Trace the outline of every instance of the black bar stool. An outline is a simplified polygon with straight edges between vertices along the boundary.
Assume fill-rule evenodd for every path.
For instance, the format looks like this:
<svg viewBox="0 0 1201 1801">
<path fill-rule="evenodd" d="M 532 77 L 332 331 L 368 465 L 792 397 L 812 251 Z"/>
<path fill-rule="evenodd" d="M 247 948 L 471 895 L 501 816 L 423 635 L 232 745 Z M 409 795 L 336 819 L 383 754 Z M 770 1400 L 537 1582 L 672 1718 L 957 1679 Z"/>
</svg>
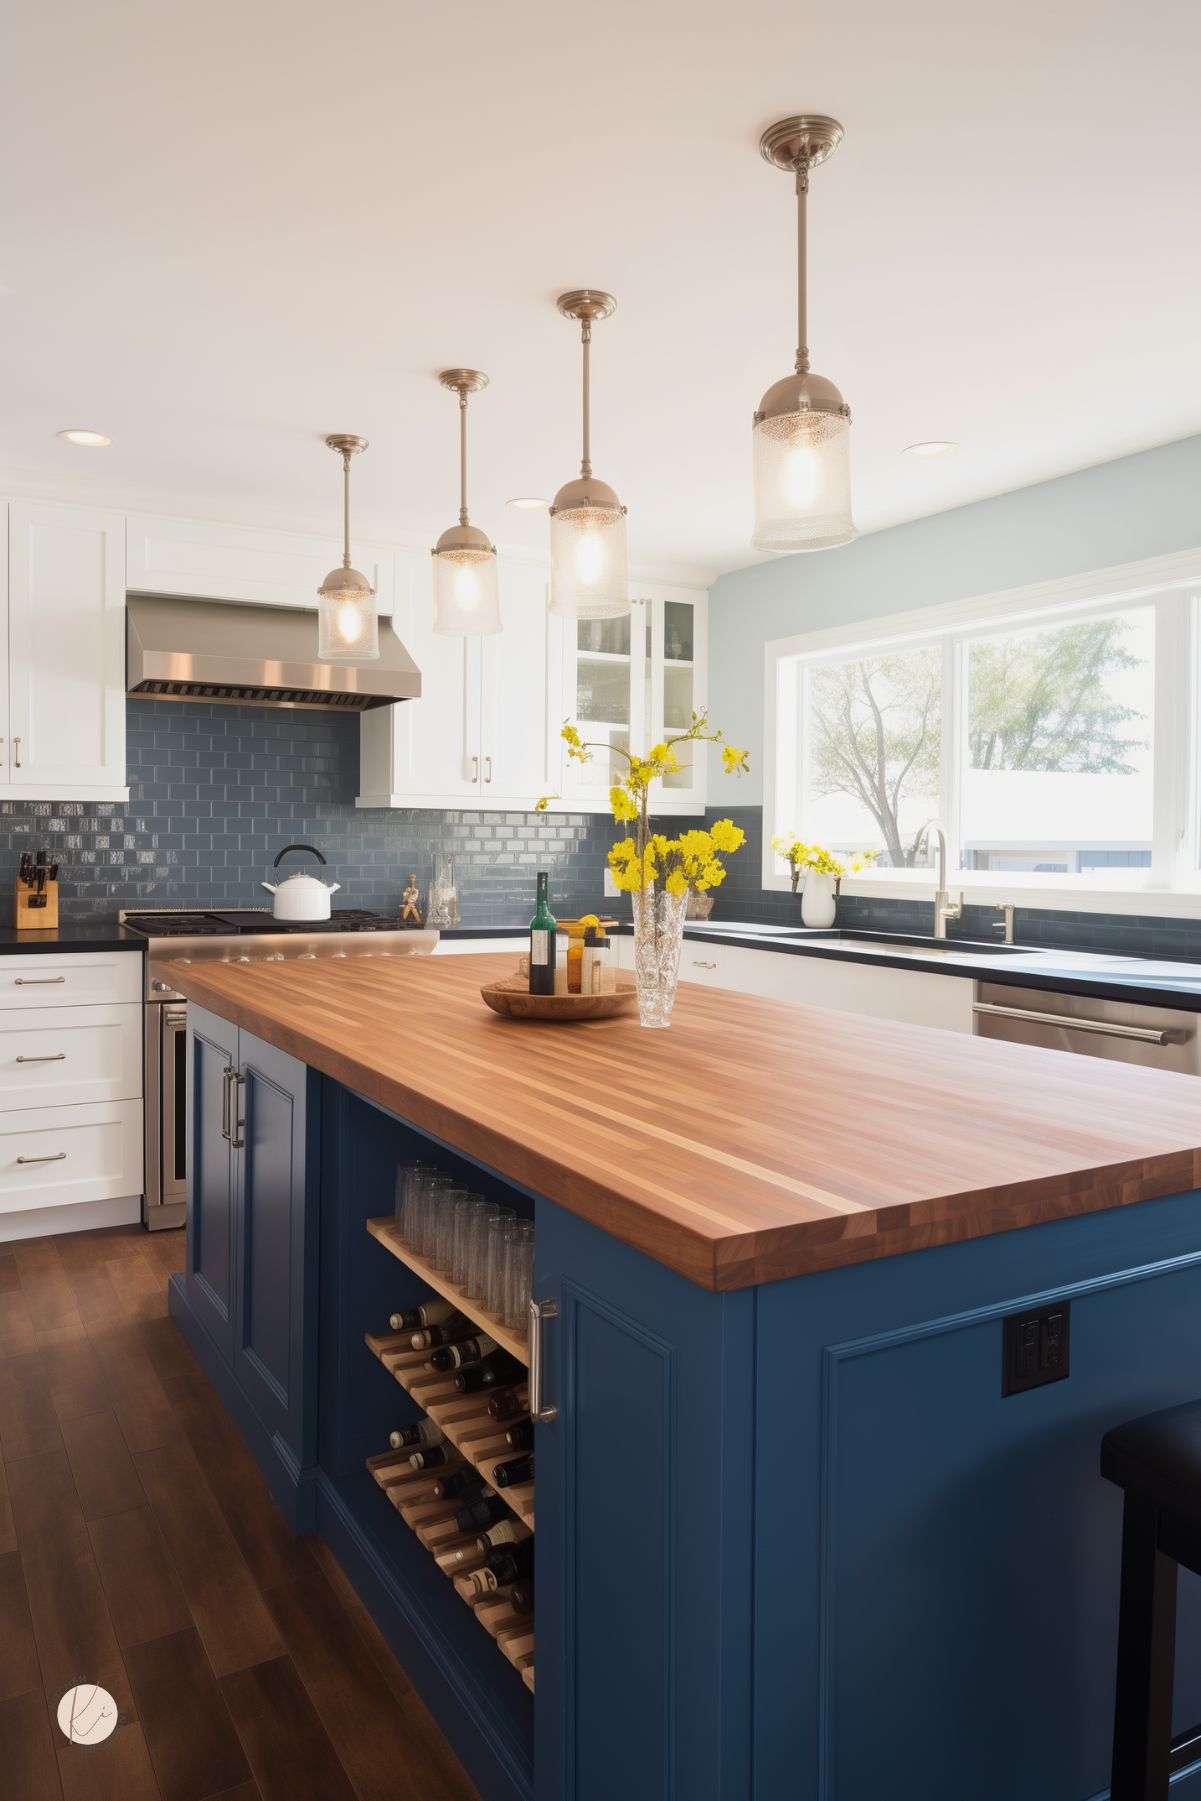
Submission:
<svg viewBox="0 0 1201 1801">
<path fill-rule="evenodd" d="M 1101 1474 L 1124 1490 L 1119 1636 L 1110 1801 L 1168 1801 L 1170 1772 L 1174 1764 L 1171 1728 L 1178 1565 L 1201 1574 L 1201 1400 L 1144 1416 L 1110 1430 L 1101 1441 Z"/>
</svg>

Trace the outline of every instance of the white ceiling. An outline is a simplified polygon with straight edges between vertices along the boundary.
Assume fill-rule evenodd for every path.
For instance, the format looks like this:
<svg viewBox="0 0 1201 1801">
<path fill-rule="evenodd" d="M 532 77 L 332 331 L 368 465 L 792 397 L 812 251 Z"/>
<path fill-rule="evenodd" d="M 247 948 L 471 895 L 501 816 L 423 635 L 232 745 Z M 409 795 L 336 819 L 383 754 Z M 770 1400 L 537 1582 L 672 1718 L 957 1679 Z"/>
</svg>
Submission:
<svg viewBox="0 0 1201 1801">
<path fill-rule="evenodd" d="M 792 365 L 794 260 L 790 182 L 758 159 L 761 127 L 794 110 L 832 111 L 847 128 L 843 148 L 812 180 L 810 320 L 814 367 L 837 382 L 852 405 L 856 517 L 868 531 L 1201 430 L 1201 138 L 1195 114 L 1201 11 L 1194 0 L 1014 0 L 1002 9 L 952 0 L 690 0 L 689 4 L 372 0 L 211 0 L 190 8 L 157 0 L 65 0 L 9 11 L 0 84 L 0 485 L 217 517 L 337 528 L 338 470 L 320 438 L 331 429 L 367 434 L 373 448 L 356 466 L 357 522 L 363 533 L 436 535 L 456 514 L 455 400 L 432 377 L 448 363 L 483 367 L 493 385 L 474 405 L 473 517 L 505 545 L 541 545 L 547 519 L 504 509 L 512 494 L 552 494 L 578 461 L 578 342 L 552 305 L 560 289 L 597 284 L 617 294 L 618 314 L 595 332 L 594 462 L 629 505 L 631 556 L 645 572 L 706 574 L 752 562 L 749 424 L 759 393 Z M 928 437 L 959 440 L 959 455 L 928 463 L 901 457 L 902 446 Z M 70 425 L 111 433 L 110 451 L 76 451 L 54 437 Z"/>
</svg>

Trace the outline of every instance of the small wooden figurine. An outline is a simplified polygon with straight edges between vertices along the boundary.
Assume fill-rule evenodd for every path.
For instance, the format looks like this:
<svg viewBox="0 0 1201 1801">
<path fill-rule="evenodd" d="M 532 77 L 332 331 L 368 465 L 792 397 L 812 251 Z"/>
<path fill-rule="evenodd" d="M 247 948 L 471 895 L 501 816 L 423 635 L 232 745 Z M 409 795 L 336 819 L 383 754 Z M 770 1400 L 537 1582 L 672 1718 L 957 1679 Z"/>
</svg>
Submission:
<svg viewBox="0 0 1201 1801">
<path fill-rule="evenodd" d="M 419 927 L 423 924 L 418 905 L 420 891 L 415 872 L 409 876 L 408 884 L 403 891 L 402 898 L 404 903 L 401 918 L 402 924 L 411 923 Z"/>
</svg>

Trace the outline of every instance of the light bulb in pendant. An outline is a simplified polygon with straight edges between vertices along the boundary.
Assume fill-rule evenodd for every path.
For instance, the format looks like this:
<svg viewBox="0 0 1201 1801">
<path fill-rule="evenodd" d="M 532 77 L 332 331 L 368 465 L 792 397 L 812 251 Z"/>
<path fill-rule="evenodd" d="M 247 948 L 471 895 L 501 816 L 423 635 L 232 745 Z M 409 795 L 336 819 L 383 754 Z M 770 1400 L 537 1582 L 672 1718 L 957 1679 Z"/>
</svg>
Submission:
<svg viewBox="0 0 1201 1801">
<path fill-rule="evenodd" d="M 459 523 L 442 533 L 432 553 L 434 610 L 433 630 L 438 634 L 464 637 L 494 634 L 502 629 L 499 599 L 496 552 L 483 530 L 470 524 L 467 503 L 467 396 L 488 386 L 488 377 L 478 370 L 452 369 L 439 373 L 440 384 L 458 393 L 460 416 L 460 479 L 461 499 Z"/>
<path fill-rule="evenodd" d="M 593 476 L 590 455 L 590 347 L 593 322 L 609 317 L 617 305 L 611 295 L 586 288 L 562 295 L 557 304 L 562 315 L 580 321 L 583 358 L 583 451 L 580 476 L 561 487 L 550 508 L 551 574 L 549 607 L 552 612 L 569 617 L 601 619 L 624 616 L 630 609 L 625 509 L 612 487 Z"/>
<path fill-rule="evenodd" d="M 326 438 L 325 443 L 342 457 L 344 493 L 344 547 L 342 564 L 327 575 L 319 590 L 318 631 L 318 659 L 324 662 L 360 663 L 379 659 L 378 620 L 374 589 L 366 577 L 350 564 L 349 475 L 351 457 L 367 449 L 367 439 L 348 434 L 335 434 Z"/>
</svg>

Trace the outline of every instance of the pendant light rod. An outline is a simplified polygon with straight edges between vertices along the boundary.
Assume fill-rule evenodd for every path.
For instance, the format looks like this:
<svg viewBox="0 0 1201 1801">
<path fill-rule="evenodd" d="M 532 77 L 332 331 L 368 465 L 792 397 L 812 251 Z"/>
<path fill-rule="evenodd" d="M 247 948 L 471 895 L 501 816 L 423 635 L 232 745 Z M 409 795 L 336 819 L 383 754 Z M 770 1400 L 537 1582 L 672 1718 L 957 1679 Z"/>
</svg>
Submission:
<svg viewBox="0 0 1201 1801">
<path fill-rule="evenodd" d="M 590 479 L 593 475 L 590 451 L 590 355 L 593 321 L 610 317 L 616 308 L 616 300 L 610 295 L 600 290 L 582 289 L 563 294 L 556 302 L 561 315 L 580 321 L 581 328 L 582 362 L 582 442 L 581 479 Z"/>
<path fill-rule="evenodd" d="M 590 456 L 590 368 L 591 320 L 585 316 L 581 323 L 582 363 L 582 443 L 581 476 L 587 478 L 593 474 Z"/>
<path fill-rule="evenodd" d="M 488 384 L 489 377 L 481 371 L 461 368 L 440 371 L 438 379 L 443 386 L 457 393 L 459 398 L 460 432 L 460 501 L 459 524 L 464 527 L 469 524 L 467 492 L 467 413 L 468 395 L 483 390 Z"/>
<path fill-rule="evenodd" d="M 806 157 L 798 160 L 796 168 L 797 222 L 797 275 L 798 283 L 796 373 L 809 373 L 810 366 L 807 327 L 807 201 L 809 189 L 809 161 Z"/>
<path fill-rule="evenodd" d="M 365 451 L 368 446 L 368 439 L 352 434 L 331 434 L 325 441 L 328 447 L 341 454 L 343 466 L 344 511 L 344 543 L 342 567 L 349 570 L 352 566 L 350 547 L 350 457 Z"/>
</svg>

